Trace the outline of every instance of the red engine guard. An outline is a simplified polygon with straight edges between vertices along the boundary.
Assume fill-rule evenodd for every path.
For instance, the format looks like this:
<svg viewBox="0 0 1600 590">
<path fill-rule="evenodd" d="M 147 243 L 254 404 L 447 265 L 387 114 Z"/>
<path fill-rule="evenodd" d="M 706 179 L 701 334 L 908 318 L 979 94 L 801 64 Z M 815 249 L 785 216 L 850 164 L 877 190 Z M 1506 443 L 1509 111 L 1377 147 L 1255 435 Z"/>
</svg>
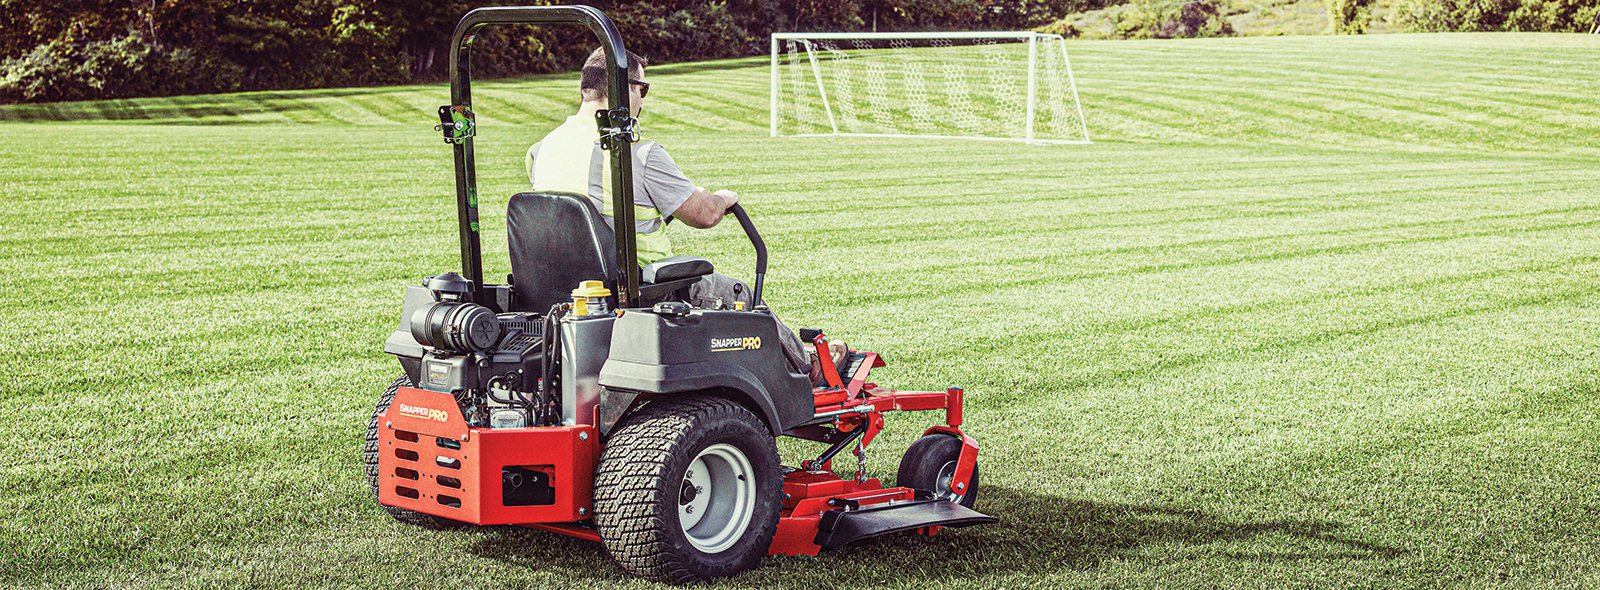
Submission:
<svg viewBox="0 0 1600 590">
<path fill-rule="evenodd" d="M 387 412 L 380 415 L 379 458 L 379 500 L 383 504 L 479 525 L 571 522 L 587 518 L 592 501 L 593 470 L 599 457 L 597 431 L 588 425 L 524 428 L 468 428 L 451 394 L 402 387 Z M 502 470 L 511 465 L 545 473 L 554 492 L 551 505 L 505 506 L 502 500 Z"/>
</svg>

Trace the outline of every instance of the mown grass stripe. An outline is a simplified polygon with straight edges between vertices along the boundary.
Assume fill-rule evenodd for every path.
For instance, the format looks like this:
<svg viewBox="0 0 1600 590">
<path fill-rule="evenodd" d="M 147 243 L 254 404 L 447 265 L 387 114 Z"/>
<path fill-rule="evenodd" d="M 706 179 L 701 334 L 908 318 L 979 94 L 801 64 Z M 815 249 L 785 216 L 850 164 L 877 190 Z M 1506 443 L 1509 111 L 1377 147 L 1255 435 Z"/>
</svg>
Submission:
<svg viewBox="0 0 1600 590">
<path fill-rule="evenodd" d="M 959 270 L 981 262 L 1018 264 L 1039 263 L 1070 264 L 1074 259 L 1104 256 L 1175 254 L 1188 249 L 1212 251 L 1218 246 L 1268 245 L 1291 246 L 1298 240 L 1308 238 L 1372 238 L 1367 234 L 1409 235 L 1410 230 L 1440 228 L 1450 225 L 1475 226 L 1487 221 L 1519 222 L 1511 226 L 1516 232 L 1529 231 L 1525 221 L 1534 217 L 1564 217 L 1568 214 L 1580 211 L 1594 211 L 1600 207 L 1577 207 L 1568 209 L 1521 214 L 1491 215 L 1471 218 L 1344 228 L 1333 230 L 1280 233 L 1245 237 L 1204 239 L 1163 243 L 1156 245 L 1084 249 L 1070 249 L 1043 254 L 1015 256 L 1010 254 L 1004 258 L 964 256 L 962 252 L 985 251 L 989 249 L 971 247 L 956 239 L 949 248 L 940 250 L 941 262 L 916 261 L 915 266 L 931 273 L 941 270 Z M 1488 229 L 1479 234 L 1451 234 L 1436 236 L 1430 239 L 1448 239 L 1501 235 L 1502 229 Z M 984 236 L 981 240 L 1005 243 L 1013 240 L 1007 236 Z M 1384 242 L 1390 244 L 1417 243 L 1430 238 L 1418 238 L 1418 242 Z M 1096 229 L 1103 226 L 1083 226 L 1069 229 Z"/>
<path fill-rule="evenodd" d="M 890 361 L 872 379 L 892 388 L 967 387 L 966 430 L 984 445 L 982 508 L 1007 524 L 946 532 L 960 559 L 909 536 L 884 536 L 840 551 L 869 552 L 892 569 L 833 556 L 804 563 L 773 559 L 733 582 L 754 587 L 833 587 L 868 578 L 879 586 L 1079 588 L 1166 585 L 1259 587 L 1484 585 L 1581 587 L 1599 541 L 1583 499 L 1600 496 L 1596 392 L 1600 205 L 1595 204 L 1587 57 L 1600 43 L 1583 35 L 1393 35 L 1070 44 L 1095 145 L 1029 146 L 952 141 L 766 137 L 766 60 L 656 66 L 649 75 L 662 94 L 645 109 L 647 128 L 701 186 L 739 190 L 773 252 L 766 296 L 786 323 L 815 327 Z M 430 130 L 449 89 L 439 84 L 379 89 L 319 90 L 59 105 L 2 105 L 0 250 L 9 302 L 0 348 L 16 361 L 0 392 L 0 438 L 0 542 L 22 558 L 0 561 L 0 586 L 412 586 L 647 587 L 607 565 L 594 546 L 522 530 L 421 531 L 399 526 L 373 507 L 355 453 L 375 395 L 398 371 L 380 344 L 396 328 L 403 287 L 458 265 L 450 149 Z M 507 273 L 502 215 L 506 196 L 522 187 L 521 151 L 576 106 L 569 74 L 482 81 L 475 106 L 488 124 L 476 142 L 487 276 Z M 737 225 L 669 230 L 679 253 L 707 255 L 723 273 L 747 279 L 755 257 Z M 894 414 L 874 445 L 866 473 L 891 485 L 896 454 L 939 416 Z M 782 441 L 786 463 L 817 453 L 814 445 Z M 150 118 L 118 119 L 130 107 Z"/>
<path fill-rule="evenodd" d="M 1586 221 L 1492 230 L 1420 237 L 1381 239 L 1337 245 L 1299 248 L 1290 247 L 1275 251 L 1192 261 L 1137 264 L 1115 270 L 1085 272 L 1059 271 L 1054 273 L 1016 272 L 1034 265 L 1021 264 L 1001 272 L 967 272 L 961 280 L 933 282 L 902 283 L 900 291 L 849 296 L 833 299 L 832 305 L 845 306 L 888 303 L 903 300 L 911 294 L 927 298 L 949 298 L 958 296 L 977 298 L 982 295 L 1046 285 L 1057 285 L 1071 282 L 1140 275 L 1161 274 L 1184 270 L 1223 267 L 1333 255 L 1353 255 L 1398 246 L 1460 240 L 1466 238 L 1547 232 L 1600 226 L 1600 219 Z M 869 284 L 873 275 L 869 273 L 847 275 L 838 279 L 848 284 Z M 1039 262 L 1056 262 L 1050 258 Z"/>
<path fill-rule="evenodd" d="M 1068 391 L 1104 387 L 1146 379 L 1151 373 L 1172 372 L 1247 357 L 1286 353 L 1294 350 L 1322 346 L 1342 339 L 1371 337 L 1387 331 L 1403 330 L 1423 325 L 1465 320 L 1480 315 L 1500 313 L 1521 308 L 1569 304 L 1593 298 L 1600 293 L 1600 286 L 1582 288 L 1569 288 L 1552 293 L 1504 299 L 1487 304 L 1369 323 L 1353 327 L 1323 331 L 1292 338 L 1278 339 L 1237 348 L 1198 353 L 1166 355 L 1162 360 L 1146 365 L 1099 371 L 1062 383 L 1050 383 L 1050 389 Z M 1033 379 L 1023 376 L 1022 383 L 1027 383 Z M 1014 398 L 1006 401 L 1024 401 Z"/>
<path fill-rule="evenodd" d="M 1340 300 L 1451 286 L 1530 273 L 1541 273 L 1596 264 L 1600 259 L 1594 256 L 1580 256 L 1550 261 L 1535 262 L 1497 269 L 1429 277 L 1420 280 L 1374 285 L 1345 286 L 1317 293 L 1230 305 L 1207 305 L 1165 314 L 1124 319 L 1073 326 L 1073 331 L 1060 333 L 1060 337 L 1105 335 L 1135 333 L 1159 327 L 1177 325 L 1180 330 L 1185 323 L 1211 320 L 1249 313 L 1272 311 L 1279 308 L 1298 307 L 1316 303 L 1336 302 Z"/>
</svg>

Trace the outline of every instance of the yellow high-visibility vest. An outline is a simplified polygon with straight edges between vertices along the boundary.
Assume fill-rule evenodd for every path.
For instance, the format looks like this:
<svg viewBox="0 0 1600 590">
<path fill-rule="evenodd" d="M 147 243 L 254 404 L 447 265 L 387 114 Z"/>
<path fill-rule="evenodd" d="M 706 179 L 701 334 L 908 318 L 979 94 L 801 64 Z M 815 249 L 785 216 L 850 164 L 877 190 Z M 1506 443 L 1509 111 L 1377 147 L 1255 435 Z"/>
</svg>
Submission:
<svg viewBox="0 0 1600 590">
<path fill-rule="evenodd" d="M 593 119 L 573 115 L 528 150 L 524 160 L 534 192 L 563 193 L 590 197 L 609 224 L 615 227 L 613 204 L 611 197 L 612 179 L 607 153 L 598 145 L 599 131 Z M 637 263 L 642 266 L 673 256 L 671 244 L 665 232 L 666 220 L 657 208 L 637 205 L 634 212 L 637 241 Z M 645 142 L 633 144 L 635 158 L 642 156 Z"/>
</svg>

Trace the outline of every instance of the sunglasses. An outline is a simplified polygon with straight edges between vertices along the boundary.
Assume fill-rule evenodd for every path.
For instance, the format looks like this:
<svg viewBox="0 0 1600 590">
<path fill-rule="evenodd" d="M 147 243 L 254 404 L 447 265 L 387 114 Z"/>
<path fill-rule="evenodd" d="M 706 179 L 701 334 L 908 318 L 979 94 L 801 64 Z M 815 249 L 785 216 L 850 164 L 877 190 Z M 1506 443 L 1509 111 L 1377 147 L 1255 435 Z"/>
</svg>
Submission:
<svg viewBox="0 0 1600 590">
<path fill-rule="evenodd" d="M 647 97 L 649 90 L 650 86 L 648 83 L 636 80 L 630 79 L 629 80 L 630 83 L 640 86 L 640 94 L 641 98 Z"/>
</svg>

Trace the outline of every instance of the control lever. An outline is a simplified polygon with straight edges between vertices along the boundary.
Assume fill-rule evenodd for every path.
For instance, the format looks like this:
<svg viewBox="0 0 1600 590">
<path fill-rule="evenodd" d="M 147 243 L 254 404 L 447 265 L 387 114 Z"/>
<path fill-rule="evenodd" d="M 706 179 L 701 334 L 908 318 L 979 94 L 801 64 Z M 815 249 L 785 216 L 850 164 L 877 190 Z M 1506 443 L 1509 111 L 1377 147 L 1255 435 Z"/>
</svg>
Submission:
<svg viewBox="0 0 1600 590">
<path fill-rule="evenodd" d="M 753 300 L 755 306 L 765 305 L 762 297 L 764 280 L 767 268 L 767 250 L 764 242 L 747 213 L 740 204 L 735 203 L 726 211 L 735 215 L 747 236 L 756 250 L 757 259 L 754 285 Z"/>
</svg>

